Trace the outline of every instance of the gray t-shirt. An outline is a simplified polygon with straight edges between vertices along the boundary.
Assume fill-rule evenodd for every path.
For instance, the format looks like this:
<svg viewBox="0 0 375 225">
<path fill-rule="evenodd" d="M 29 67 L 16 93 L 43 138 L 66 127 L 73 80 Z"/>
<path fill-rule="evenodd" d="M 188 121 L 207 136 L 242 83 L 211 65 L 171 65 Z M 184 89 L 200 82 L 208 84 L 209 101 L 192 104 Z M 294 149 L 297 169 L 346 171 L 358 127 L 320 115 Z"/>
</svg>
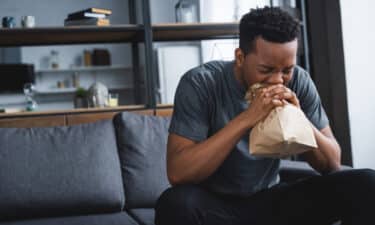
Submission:
<svg viewBox="0 0 375 225">
<path fill-rule="evenodd" d="M 217 61 L 213 61 L 189 70 L 181 79 L 175 95 L 174 110 L 169 132 L 173 133 L 198 142 L 205 140 L 220 130 L 232 119 L 248 108 L 248 105 L 244 98 L 246 91 L 244 87 L 236 80 L 233 70 L 234 62 Z M 249 130 L 244 135 L 221 165 L 214 173 L 201 183 L 210 190 L 217 193 L 241 196 L 249 196 L 258 191 L 269 187 L 278 182 L 278 176 L 280 161 L 279 159 L 257 157 L 250 155 L 248 148 L 249 144 Z M 296 93 L 300 102 L 302 109 L 310 121 L 320 130 L 330 124 L 321 103 L 320 98 L 314 85 L 308 73 L 301 68 L 296 66 L 291 80 L 287 86 Z"/>
</svg>

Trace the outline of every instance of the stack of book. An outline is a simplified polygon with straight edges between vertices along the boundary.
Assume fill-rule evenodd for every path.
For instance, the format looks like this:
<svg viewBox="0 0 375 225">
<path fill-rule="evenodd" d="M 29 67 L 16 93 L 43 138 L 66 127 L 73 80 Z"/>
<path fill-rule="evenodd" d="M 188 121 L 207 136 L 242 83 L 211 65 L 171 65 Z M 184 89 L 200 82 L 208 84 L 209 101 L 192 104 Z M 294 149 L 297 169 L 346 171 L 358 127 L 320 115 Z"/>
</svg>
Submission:
<svg viewBox="0 0 375 225">
<path fill-rule="evenodd" d="M 108 17 L 112 14 L 112 11 L 108 9 L 96 8 L 90 8 L 72 13 L 68 15 L 68 16 L 64 21 L 64 25 L 67 26 L 72 26 L 91 25 L 102 26 L 106 26 L 110 25 L 110 21 Z"/>
</svg>

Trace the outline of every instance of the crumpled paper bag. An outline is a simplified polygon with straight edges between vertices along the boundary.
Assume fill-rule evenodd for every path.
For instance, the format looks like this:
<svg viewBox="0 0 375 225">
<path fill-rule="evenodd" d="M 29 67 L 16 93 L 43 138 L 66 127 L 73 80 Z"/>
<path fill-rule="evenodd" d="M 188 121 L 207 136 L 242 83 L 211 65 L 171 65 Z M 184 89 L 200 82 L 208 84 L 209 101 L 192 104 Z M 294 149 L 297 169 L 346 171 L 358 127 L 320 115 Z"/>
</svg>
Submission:
<svg viewBox="0 0 375 225">
<path fill-rule="evenodd" d="M 291 104 L 286 104 L 286 105 L 278 107 L 272 110 L 266 118 L 256 124 L 251 130 L 249 140 L 249 148 L 250 154 L 256 156 L 281 158 L 297 154 L 317 148 L 317 145 L 311 124 L 303 112 L 297 107 Z M 245 96 L 251 105 L 251 97 L 255 97 L 254 93 L 262 87 L 260 84 L 255 84 L 250 88 L 249 93 Z"/>
</svg>

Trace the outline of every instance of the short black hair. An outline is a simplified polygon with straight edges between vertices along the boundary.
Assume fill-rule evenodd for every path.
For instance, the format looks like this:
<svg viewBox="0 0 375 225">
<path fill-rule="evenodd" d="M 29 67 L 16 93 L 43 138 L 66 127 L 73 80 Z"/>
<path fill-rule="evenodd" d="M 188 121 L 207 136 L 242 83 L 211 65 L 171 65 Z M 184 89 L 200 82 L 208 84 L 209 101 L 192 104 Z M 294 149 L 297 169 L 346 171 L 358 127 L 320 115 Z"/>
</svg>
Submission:
<svg viewBox="0 0 375 225">
<path fill-rule="evenodd" d="M 289 14 L 278 7 L 265 7 L 263 8 L 252 9 L 246 14 L 242 16 L 240 23 L 240 48 L 245 54 L 245 55 L 252 51 L 255 45 L 254 44 L 257 37 L 261 37 L 267 41 L 279 43 L 284 43 L 289 42 L 293 40 L 299 36 L 300 30 L 300 22 Z"/>
</svg>

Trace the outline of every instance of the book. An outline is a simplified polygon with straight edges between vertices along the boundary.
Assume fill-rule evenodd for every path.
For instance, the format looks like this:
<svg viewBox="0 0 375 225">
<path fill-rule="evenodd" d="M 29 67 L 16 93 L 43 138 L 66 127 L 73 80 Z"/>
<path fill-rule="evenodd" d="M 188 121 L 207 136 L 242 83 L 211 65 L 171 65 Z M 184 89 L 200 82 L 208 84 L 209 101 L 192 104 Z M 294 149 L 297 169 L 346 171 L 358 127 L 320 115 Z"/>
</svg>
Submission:
<svg viewBox="0 0 375 225">
<path fill-rule="evenodd" d="M 86 12 L 82 12 L 84 13 L 73 15 L 74 16 L 68 15 L 67 20 L 74 20 L 90 18 L 106 18 L 107 16 L 106 14 L 102 14 Z"/>
<path fill-rule="evenodd" d="M 70 20 L 66 19 L 64 22 L 64 26 L 73 26 L 88 25 L 105 26 L 106 26 L 110 25 L 110 21 L 109 19 L 97 18 L 85 18 L 87 19 L 74 20 Z"/>
<path fill-rule="evenodd" d="M 108 9 L 96 8 L 89 8 L 69 14 L 68 13 L 68 18 L 71 17 L 71 18 L 74 17 L 79 17 L 83 15 L 85 13 L 94 13 L 98 14 L 111 15 L 112 13 L 112 11 Z"/>
</svg>

